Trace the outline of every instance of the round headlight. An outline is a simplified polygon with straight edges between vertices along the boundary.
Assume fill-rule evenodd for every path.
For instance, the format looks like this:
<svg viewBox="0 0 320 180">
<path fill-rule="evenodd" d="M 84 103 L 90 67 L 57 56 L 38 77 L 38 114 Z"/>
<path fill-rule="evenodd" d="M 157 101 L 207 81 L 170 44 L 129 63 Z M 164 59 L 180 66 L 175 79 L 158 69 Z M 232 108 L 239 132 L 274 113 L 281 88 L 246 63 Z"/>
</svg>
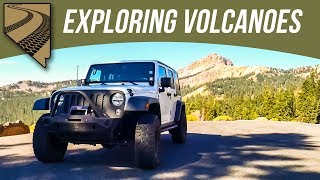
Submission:
<svg viewBox="0 0 320 180">
<path fill-rule="evenodd" d="M 124 101 L 124 96 L 122 94 L 118 93 L 117 93 L 113 95 L 111 101 L 113 105 L 118 106 L 122 105 Z"/>
</svg>

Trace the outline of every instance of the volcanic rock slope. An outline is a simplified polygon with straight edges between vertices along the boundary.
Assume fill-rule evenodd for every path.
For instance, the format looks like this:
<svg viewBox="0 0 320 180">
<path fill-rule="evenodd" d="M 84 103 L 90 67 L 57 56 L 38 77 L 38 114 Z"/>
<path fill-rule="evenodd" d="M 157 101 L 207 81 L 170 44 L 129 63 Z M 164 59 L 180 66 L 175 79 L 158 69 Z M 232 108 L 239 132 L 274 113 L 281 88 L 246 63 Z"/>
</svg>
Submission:
<svg viewBox="0 0 320 180">
<path fill-rule="evenodd" d="M 213 53 L 194 62 L 187 66 L 188 67 L 183 68 L 178 71 L 180 79 L 180 83 L 182 87 L 188 86 L 192 87 L 202 85 L 209 82 L 212 82 L 218 79 L 237 77 L 240 77 L 248 75 L 256 75 L 260 73 L 268 72 L 272 69 L 268 67 L 258 66 L 234 66 L 232 61 L 217 54 Z"/>
</svg>

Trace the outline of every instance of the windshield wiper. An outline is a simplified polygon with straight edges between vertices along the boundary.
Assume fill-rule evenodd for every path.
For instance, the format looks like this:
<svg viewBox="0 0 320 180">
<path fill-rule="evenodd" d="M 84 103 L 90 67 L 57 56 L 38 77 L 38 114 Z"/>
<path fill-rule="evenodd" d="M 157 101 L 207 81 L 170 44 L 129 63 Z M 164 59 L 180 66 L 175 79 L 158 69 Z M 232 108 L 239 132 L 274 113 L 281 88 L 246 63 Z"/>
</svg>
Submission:
<svg viewBox="0 0 320 180">
<path fill-rule="evenodd" d="M 124 83 L 130 83 L 134 85 L 138 85 L 138 84 L 132 81 L 118 81 L 116 82 L 109 82 L 112 83 L 122 83 L 124 86 Z M 98 81 L 91 81 L 89 82 L 88 83 L 88 84 L 93 83 L 101 83 L 101 85 L 109 85 L 104 82 Z"/>
<path fill-rule="evenodd" d="M 89 82 L 88 83 L 88 84 L 93 83 L 101 83 L 101 85 L 108 85 L 104 82 L 98 81 L 91 81 Z"/>
<path fill-rule="evenodd" d="M 124 86 L 123 82 L 124 83 L 127 82 L 133 84 L 134 85 L 138 85 L 138 84 L 132 81 L 121 81 Z"/>
</svg>

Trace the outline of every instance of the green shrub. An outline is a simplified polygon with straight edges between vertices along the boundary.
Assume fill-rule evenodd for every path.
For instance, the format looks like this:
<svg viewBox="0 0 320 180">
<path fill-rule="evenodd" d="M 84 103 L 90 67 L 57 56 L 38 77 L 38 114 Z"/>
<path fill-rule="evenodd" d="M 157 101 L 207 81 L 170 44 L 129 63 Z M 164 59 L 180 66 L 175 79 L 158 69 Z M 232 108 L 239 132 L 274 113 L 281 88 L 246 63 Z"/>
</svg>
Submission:
<svg viewBox="0 0 320 180">
<path fill-rule="evenodd" d="M 198 121 L 198 118 L 196 116 L 192 115 L 187 115 L 187 120 L 190 121 Z"/>
<path fill-rule="evenodd" d="M 30 126 L 29 125 L 30 133 L 33 133 L 35 128 L 35 124 L 34 124 Z"/>
<path fill-rule="evenodd" d="M 214 121 L 233 121 L 234 119 L 232 117 L 228 116 L 219 116 L 215 118 L 214 117 Z"/>
<path fill-rule="evenodd" d="M 277 118 L 273 118 L 269 119 L 272 121 L 281 121 Z"/>
</svg>

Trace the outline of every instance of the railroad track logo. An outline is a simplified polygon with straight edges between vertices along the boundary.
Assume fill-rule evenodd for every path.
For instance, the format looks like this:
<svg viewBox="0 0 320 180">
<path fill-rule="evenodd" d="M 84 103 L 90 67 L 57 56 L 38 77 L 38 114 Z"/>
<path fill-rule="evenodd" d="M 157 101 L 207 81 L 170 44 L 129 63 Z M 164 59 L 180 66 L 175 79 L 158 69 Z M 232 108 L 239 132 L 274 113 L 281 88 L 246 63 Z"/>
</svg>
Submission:
<svg viewBox="0 0 320 180">
<path fill-rule="evenodd" d="M 51 34 L 50 29 L 51 31 L 50 8 L 51 8 L 50 3 L 33 4 L 33 3 L 14 4 L 10 4 L 4 3 L 4 33 L 8 36 L 19 46 L 39 63 L 44 67 L 46 67 L 46 59 L 50 58 L 51 52 L 51 45 L 50 40 Z"/>
</svg>

